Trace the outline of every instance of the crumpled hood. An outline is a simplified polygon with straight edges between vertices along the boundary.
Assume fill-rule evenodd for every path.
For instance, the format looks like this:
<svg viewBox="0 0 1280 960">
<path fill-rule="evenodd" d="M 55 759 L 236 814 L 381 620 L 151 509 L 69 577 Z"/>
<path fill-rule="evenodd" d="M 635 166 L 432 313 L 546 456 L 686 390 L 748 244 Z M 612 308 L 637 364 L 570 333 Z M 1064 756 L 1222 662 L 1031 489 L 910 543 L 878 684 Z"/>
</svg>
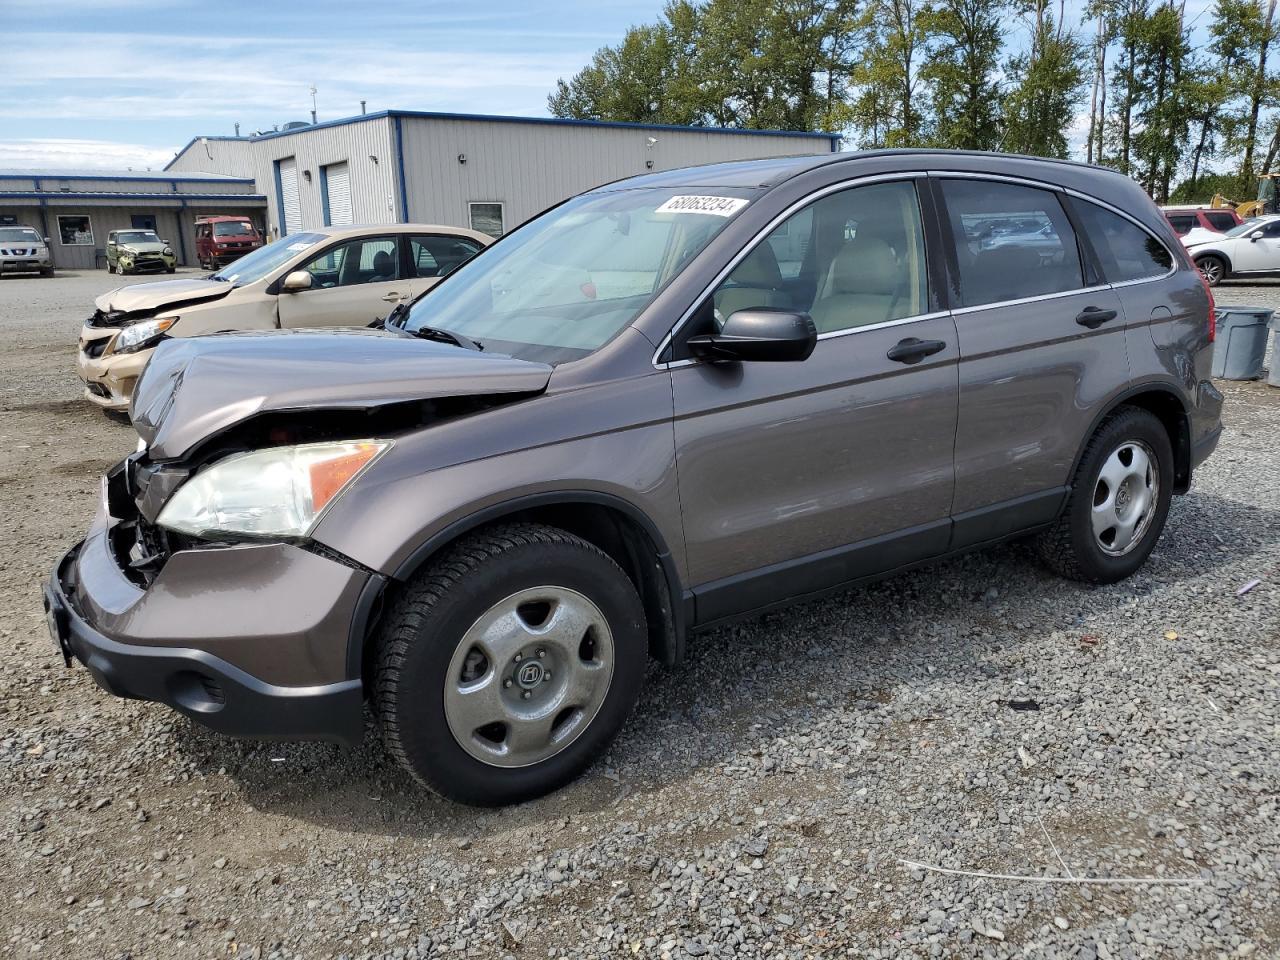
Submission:
<svg viewBox="0 0 1280 960">
<path fill-rule="evenodd" d="M 116 313 L 132 313 L 145 310 L 155 310 L 193 301 L 204 301 L 225 296 L 233 289 L 233 283 L 193 278 L 142 283 L 119 287 L 97 298 L 94 305 L 105 314 Z"/>
<path fill-rule="evenodd" d="M 166 243 L 158 241 L 132 242 L 119 244 L 119 249 L 125 251 L 138 253 L 151 252 L 160 253 L 170 246 Z"/>
<path fill-rule="evenodd" d="M 294 410 L 309 411 L 367 409 L 404 401 L 543 391 L 553 370 L 547 365 L 377 330 L 307 331 L 280 330 L 173 339 L 160 343 L 135 387 L 131 408 L 132 423 L 155 459 L 174 459 L 184 455 L 203 440 L 261 412 Z"/>
</svg>

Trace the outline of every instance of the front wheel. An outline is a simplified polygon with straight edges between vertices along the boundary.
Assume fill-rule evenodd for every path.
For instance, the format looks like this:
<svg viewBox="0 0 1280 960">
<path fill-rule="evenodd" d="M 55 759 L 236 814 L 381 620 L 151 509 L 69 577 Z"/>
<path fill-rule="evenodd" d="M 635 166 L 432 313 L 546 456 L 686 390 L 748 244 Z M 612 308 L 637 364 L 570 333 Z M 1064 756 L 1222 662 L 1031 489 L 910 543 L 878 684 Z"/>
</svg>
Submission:
<svg viewBox="0 0 1280 960">
<path fill-rule="evenodd" d="M 1208 255 L 1197 260 L 1195 264 L 1210 287 L 1216 286 L 1226 278 L 1228 272 L 1226 263 L 1218 256 Z"/>
<path fill-rule="evenodd" d="M 1174 469 L 1171 442 L 1163 424 L 1151 412 L 1133 407 L 1124 407 L 1105 420 L 1090 440 L 1081 459 L 1066 507 L 1054 526 L 1037 537 L 1039 555 L 1050 568 L 1067 578 L 1094 583 L 1112 583 L 1130 576 L 1142 566 L 1153 549 L 1165 523 L 1172 496 Z"/>
<path fill-rule="evenodd" d="M 419 782 L 445 797 L 469 804 L 498 805 L 519 802 L 550 792 L 577 776 L 615 736 L 639 695 L 648 653 L 645 615 L 634 585 L 614 561 L 592 544 L 557 528 L 532 523 L 496 527 L 460 541 L 410 585 L 388 612 L 378 643 L 372 697 L 388 750 Z"/>
</svg>

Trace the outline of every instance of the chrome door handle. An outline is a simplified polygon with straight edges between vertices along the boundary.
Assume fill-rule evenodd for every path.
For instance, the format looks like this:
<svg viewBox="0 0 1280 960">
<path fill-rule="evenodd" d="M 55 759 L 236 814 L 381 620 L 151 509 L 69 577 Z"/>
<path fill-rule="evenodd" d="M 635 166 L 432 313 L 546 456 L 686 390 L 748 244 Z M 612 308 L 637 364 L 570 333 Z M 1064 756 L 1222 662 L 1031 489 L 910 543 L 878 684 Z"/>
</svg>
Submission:
<svg viewBox="0 0 1280 960">
<path fill-rule="evenodd" d="M 380 297 L 385 302 L 397 302 L 406 297 L 398 292 L 393 292 Z"/>
</svg>

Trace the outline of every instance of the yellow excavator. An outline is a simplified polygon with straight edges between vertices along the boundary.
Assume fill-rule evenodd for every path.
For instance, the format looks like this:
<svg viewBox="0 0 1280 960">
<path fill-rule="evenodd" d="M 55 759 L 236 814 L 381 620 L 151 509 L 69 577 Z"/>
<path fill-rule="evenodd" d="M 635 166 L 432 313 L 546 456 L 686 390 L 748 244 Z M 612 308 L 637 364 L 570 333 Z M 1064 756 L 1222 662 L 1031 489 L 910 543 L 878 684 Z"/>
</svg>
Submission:
<svg viewBox="0 0 1280 960">
<path fill-rule="evenodd" d="M 1277 202 L 1277 181 L 1280 177 L 1280 173 L 1259 174 L 1257 199 L 1237 204 L 1221 194 L 1214 194 L 1209 207 L 1217 209 L 1227 208 L 1234 209 L 1242 220 L 1266 214 L 1280 212 L 1280 206 Z"/>
</svg>

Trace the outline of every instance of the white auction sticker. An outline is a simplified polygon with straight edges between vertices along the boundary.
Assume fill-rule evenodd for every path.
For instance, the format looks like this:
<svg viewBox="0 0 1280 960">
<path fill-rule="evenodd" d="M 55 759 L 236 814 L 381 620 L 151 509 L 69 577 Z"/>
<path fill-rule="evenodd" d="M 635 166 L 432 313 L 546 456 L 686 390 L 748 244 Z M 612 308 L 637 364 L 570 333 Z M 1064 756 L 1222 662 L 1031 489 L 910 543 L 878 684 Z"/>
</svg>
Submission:
<svg viewBox="0 0 1280 960">
<path fill-rule="evenodd" d="M 738 198 L 711 196 L 679 195 L 671 198 L 657 208 L 656 213 L 695 213 L 725 217 L 731 216 L 747 205 L 749 200 Z"/>
</svg>

